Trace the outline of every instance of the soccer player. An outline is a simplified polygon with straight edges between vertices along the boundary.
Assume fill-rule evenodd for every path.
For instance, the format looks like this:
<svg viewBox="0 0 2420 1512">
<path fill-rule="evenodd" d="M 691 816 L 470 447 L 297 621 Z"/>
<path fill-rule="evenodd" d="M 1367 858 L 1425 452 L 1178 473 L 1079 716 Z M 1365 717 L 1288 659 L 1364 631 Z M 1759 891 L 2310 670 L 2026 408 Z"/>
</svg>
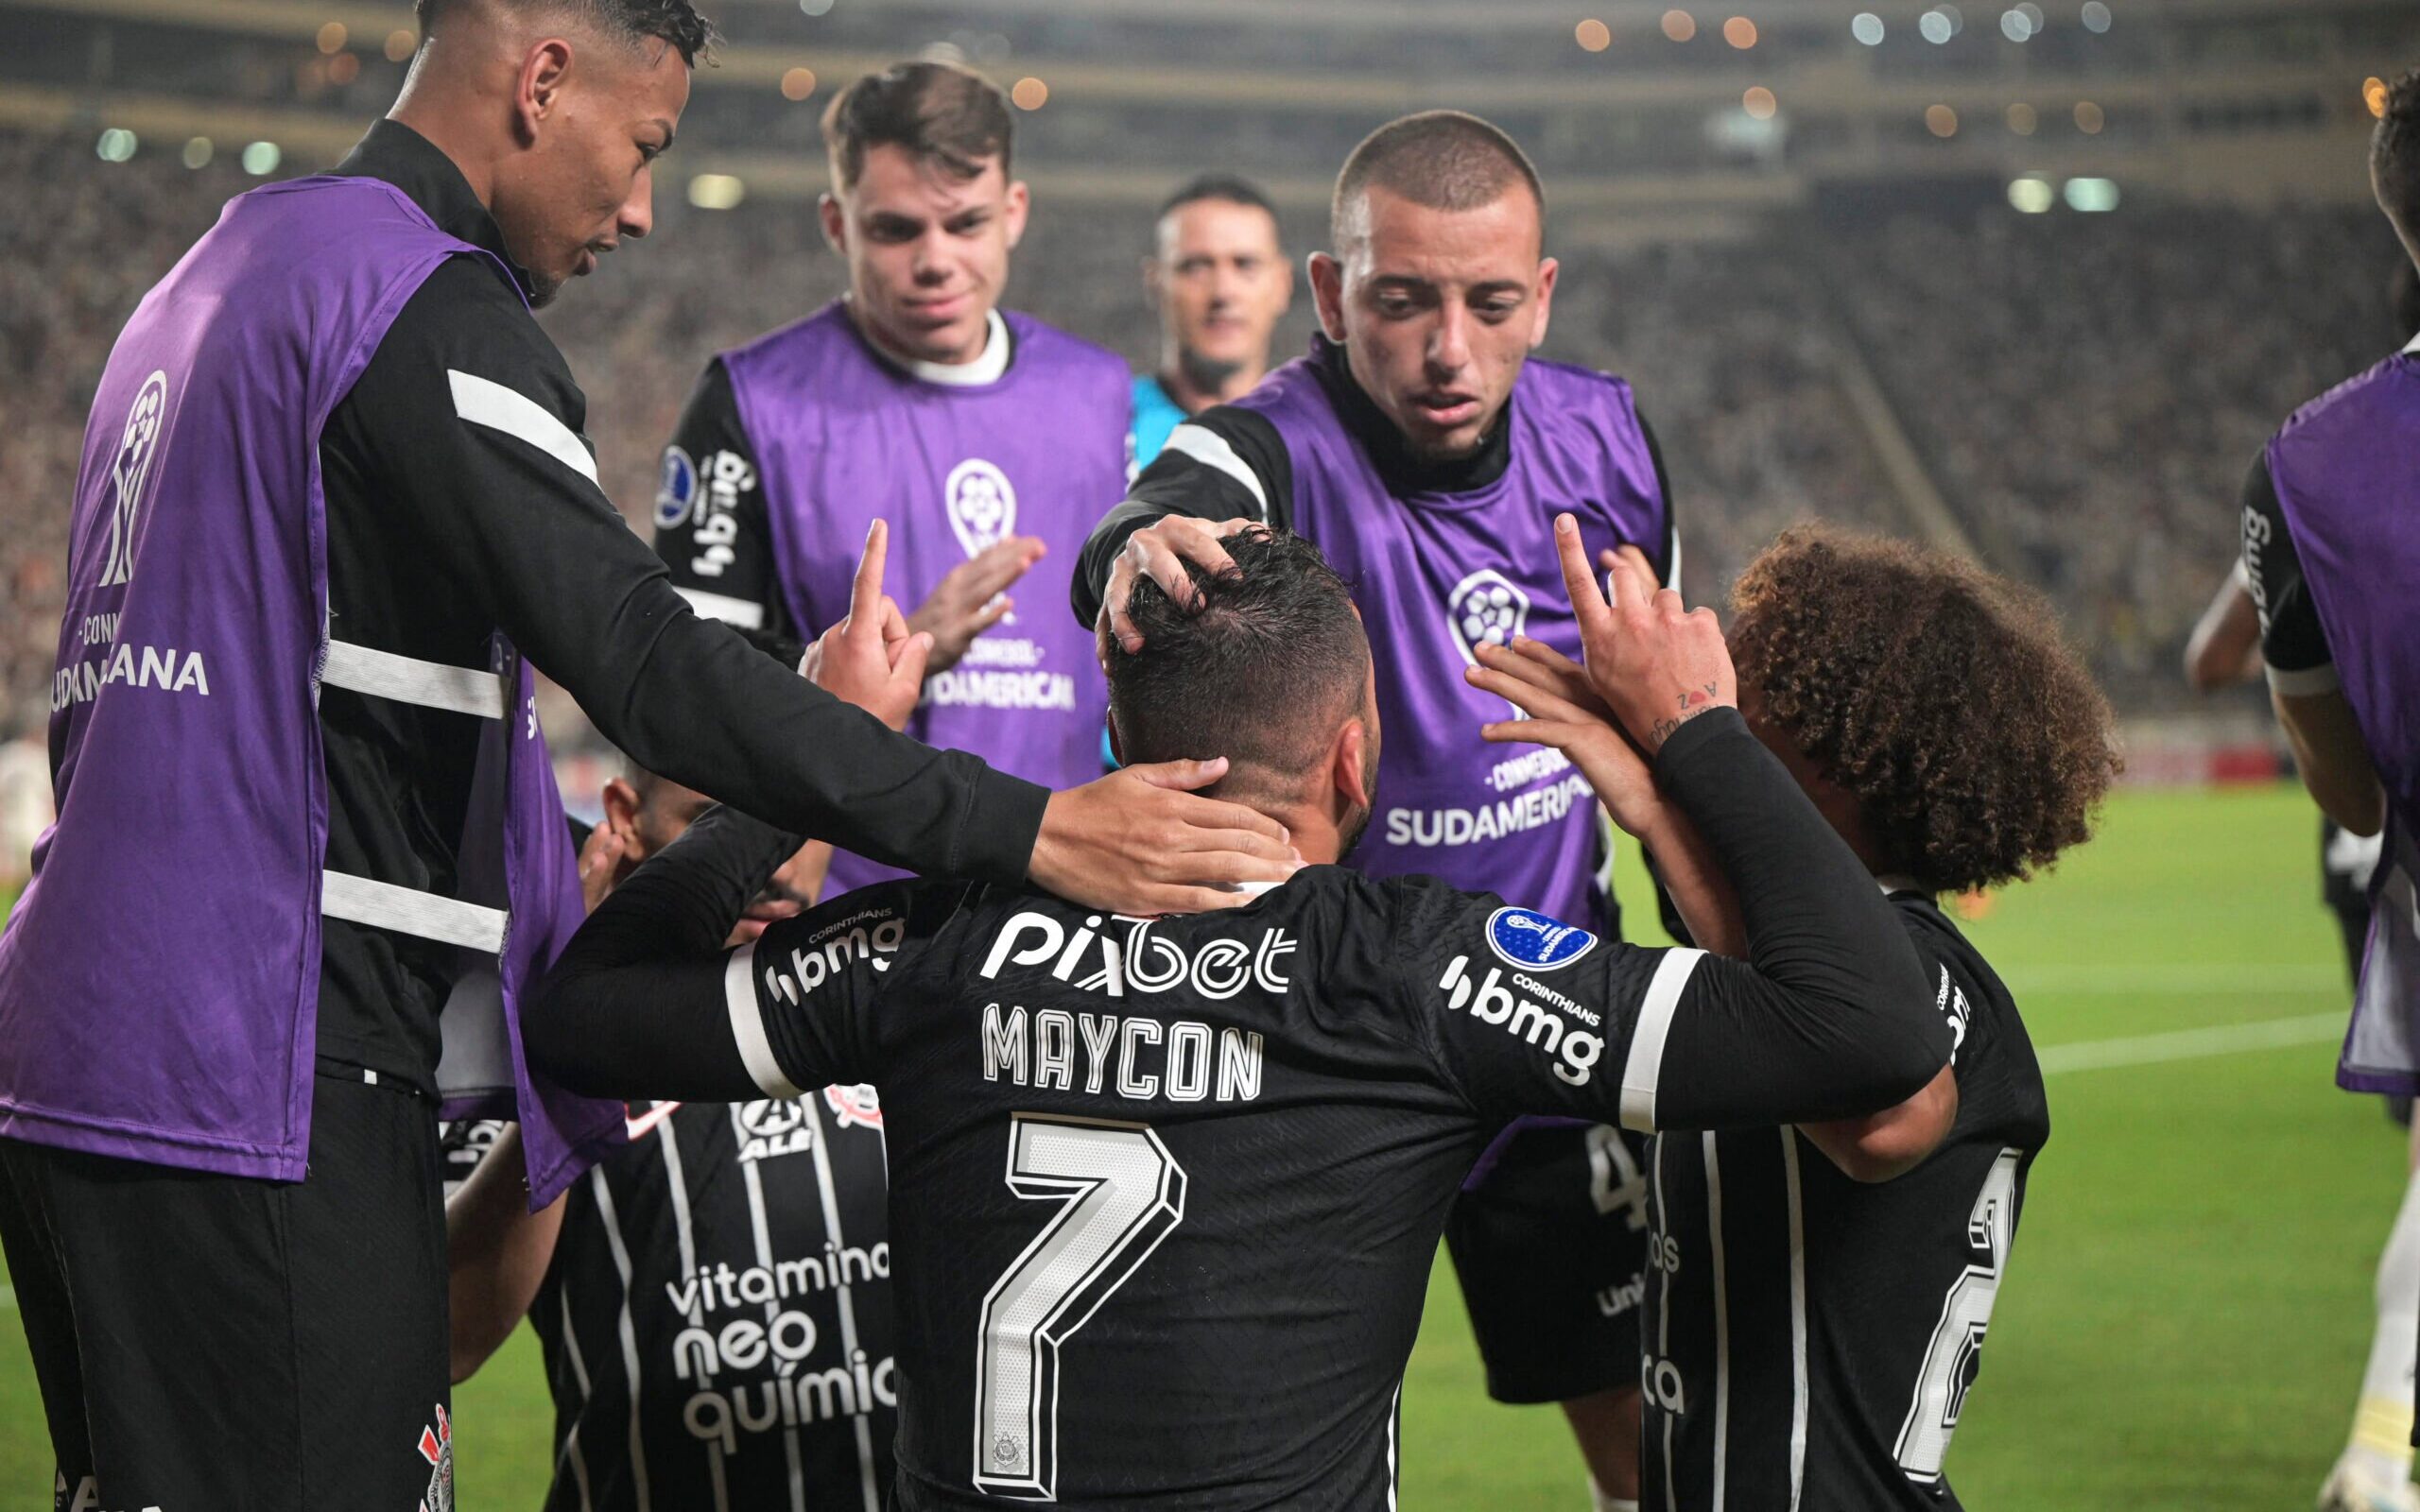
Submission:
<svg viewBox="0 0 2420 1512">
<path fill-rule="evenodd" d="M 1158 455 L 1173 428 L 1188 417 L 1249 392 L 1268 371 L 1272 333 L 1292 301 L 1292 269 L 1284 255 L 1275 211 L 1256 186 L 1230 174 L 1203 174 L 1184 184 L 1162 204 L 1155 224 L 1155 250 L 1143 261 L 1143 284 L 1160 321 L 1160 356 L 1155 371 L 1134 377 L 1132 387 L 1134 463 L 1144 467 Z"/>
<path fill-rule="evenodd" d="M 717 1509 L 804 1505 L 881 1511 L 890 1483 L 896 1397 L 881 1108 L 873 1087 L 829 1087 L 800 1100 L 630 1103 L 628 1138 L 547 1211 L 527 1213 L 513 1135 L 492 1125 L 449 1130 L 447 1155 L 476 1167 L 447 1204 L 455 1380 L 467 1379 L 527 1314 L 539 1339 L 557 1412 L 549 1509 L 626 1512 L 645 1506 Z M 607 785 L 600 848 L 622 877 L 679 836 L 711 799 L 635 766 Z M 778 868 L 738 919 L 726 943 L 738 946 L 812 902 L 824 847 L 810 844 Z M 795 665 L 796 646 L 774 651 Z"/>
<path fill-rule="evenodd" d="M 740 1099 L 856 1081 L 880 1086 L 890 1157 L 901 1394 L 897 1505 L 909 1509 L 1042 1499 L 1076 1506 L 1375 1508 L 1393 1497 L 1399 1389 L 1445 1211 L 1473 1159 L 1509 1117 L 1528 1112 L 1686 1130 L 1858 1115 L 1900 1104 L 1936 1078 L 1952 1035 L 1891 906 L 1736 711 L 1719 627 L 1623 568 L 1614 606 L 1597 595 L 1574 534 L 1572 558 L 1601 643 L 1607 696 L 1739 900 L 1751 962 L 1634 947 L 1431 878 L 1376 878 L 1318 863 L 1233 915 L 1121 919 L 1026 888 L 907 882 L 832 900 L 725 954 L 728 927 L 793 839 L 717 809 L 609 898 L 569 949 L 529 1024 L 533 1056 L 585 1091 Z M 1383 717 L 1365 633 L 1345 583 L 1300 538 L 1262 533 L 1230 541 L 1240 575 L 1198 574 L 1185 605 L 1139 584 L 1128 608 L 1143 646 L 1112 656 L 1112 722 L 1136 760 L 1212 744 L 1235 753 L 1222 792 L 1283 821 L 1314 864 L 1347 853 L 1378 805 Z"/>
<path fill-rule="evenodd" d="M 1812 527 L 1786 532 L 1738 579 L 1730 637 L 1745 719 L 1872 874 L 1922 961 L 1954 1036 L 1953 1060 L 1924 1094 L 1880 1116 L 1840 1124 L 1658 1136 L 1650 1160 L 1655 1255 L 1646 1297 L 1646 1506 L 1855 1512 L 1957 1508 L 1943 1462 L 1969 1392 L 2019 1219 L 2030 1166 L 2049 1134 L 2044 1082 L 2014 1002 L 1935 899 L 2025 877 L 2082 840 L 2118 765 L 2109 709 L 2040 597 L 1964 563 L 1908 545 Z M 1643 762 L 1598 717 L 1586 675 L 1558 654 L 1526 641 L 1513 650 L 1488 647 L 1474 680 L 1533 716 L 1490 728 L 1493 739 L 1545 742 L 1570 754 L 1623 824 L 1651 834 L 1673 829 Z M 1735 952 L 1740 931 L 1719 889 L 1683 883 L 1693 872 L 1666 866 L 1675 900 L 1699 944 Z"/>
<path fill-rule="evenodd" d="M 395 109 L 337 170 L 239 196 L 130 318 L 97 385 L 76 490 L 49 737 L 60 814 L 0 945 L 0 1233 L 42 1393 L 63 1499 L 115 1507 L 403 1507 L 450 1497 L 445 1274 L 434 1127 L 441 1038 L 473 1027 L 515 1102 L 541 1201 L 622 1129 L 620 1108 L 575 1100 L 526 1074 L 509 1027 L 522 980 L 578 919 L 572 855 L 528 691 L 531 663 L 566 685 L 605 733 L 652 770 L 890 862 L 1010 882 L 1027 875 L 1126 910 L 1234 903 L 1202 879 L 1287 875 L 1282 840 L 1254 815 L 1126 773 L 1060 795 L 891 733 L 689 612 L 596 484 L 579 387 L 530 311 L 650 227 L 651 164 L 671 144 L 708 27 L 684 0 L 422 0 L 421 44 Z M 879 616 L 819 659 L 827 684 L 876 695 L 917 674 L 926 644 Z"/>
<path fill-rule="evenodd" d="M 2305 406 L 2269 442 L 2247 481 L 2241 517 L 2244 567 L 2260 626 L 2272 699 L 2306 785 L 2325 814 L 2354 835 L 2384 837 L 2367 892 L 2373 914 L 2338 1080 L 2343 1088 L 2409 1096 L 2420 1089 L 2420 935 L 2411 928 L 2420 856 L 2420 739 L 2411 713 L 2420 696 L 2420 623 L 2412 615 L 2410 585 L 2420 578 L 2420 539 L 2409 526 L 2416 494 L 2409 460 L 2420 439 L 2420 337 L 2400 352 Z M 2413 1341 L 2373 1347 L 2351 1442 L 2322 1491 L 2322 1506 L 2363 1512 L 2397 1512 L 2410 1506 Z M 2420 264 L 2420 70 L 2393 85 L 2371 142 L 2370 169 L 2375 196 L 2409 256 Z M 2402 1236 L 2400 1215 L 2379 1272 L 2379 1311 L 2413 1308 L 2420 1255 Z"/>
<path fill-rule="evenodd" d="M 1470 890 L 1495 890 L 1617 936 L 1618 913 L 1600 885 L 1607 836 L 1585 782 L 1556 751 L 1501 752 L 1477 735 L 1495 702 L 1461 682 L 1477 645 L 1525 634 L 1577 655 L 1577 631 L 1555 565 L 1551 519 L 1572 510 L 1592 554 L 1635 545 L 1660 582 L 1676 583 L 1680 551 L 1662 460 L 1623 381 L 1596 371 L 1530 359 L 1547 332 L 1558 264 L 1543 255 L 1544 202 L 1535 169 L 1498 129 L 1461 112 L 1433 112 L 1393 121 L 1357 146 L 1336 181 L 1328 249 L 1308 262 L 1321 327 L 1308 357 L 1283 367 L 1248 395 L 1193 417 L 1093 534 L 1078 576 L 1077 614 L 1133 646 L 1121 606 L 1139 572 L 1185 595 L 1184 559 L 1221 568 L 1219 535 L 1254 522 L 1291 527 L 1320 543 L 1353 581 L 1381 653 L 1378 697 L 1391 730 L 1386 807 L 1355 862 L 1375 877 L 1426 872 Z M 1602 1503 L 1619 1507 L 1636 1495 L 1638 1314 L 1647 1236 L 1639 1143 L 1610 1128 L 1523 1126 L 1494 1150 L 1447 1232 L 1494 1397 L 1506 1402 L 1564 1402 Z"/>
<path fill-rule="evenodd" d="M 853 547 L 875 516 L 895 525 L 892 576 L 913 629 L 933 634 L 924 706 L 908 729 L 919 738 L 970 750 L 1001 770 L 1054 786 L 1098 776 L 1105 691 L 1087 638 L 1055 610 L 1101 499 L 1115 496 L 1128 475 L 1129 377 L 1115 355 L 998 305 L 1028 215 L 1028 187 L 1011 177 L 1011 115 L 1007 98 L 981 76 L 942 62 L 908 62 L 857 79 L 836 97 L 822 118 L 833 187 L 820 204 L 825 238 L 847 261 L 850 291 L 839 301 L 709 363 L 664 459 L 655 541 L 677 584 L 700 613 L 808 638 L 847 613 Z M 842 891 L 900 872 L 845 851 L 831 861 L 832 886 Z"/>
</svg>

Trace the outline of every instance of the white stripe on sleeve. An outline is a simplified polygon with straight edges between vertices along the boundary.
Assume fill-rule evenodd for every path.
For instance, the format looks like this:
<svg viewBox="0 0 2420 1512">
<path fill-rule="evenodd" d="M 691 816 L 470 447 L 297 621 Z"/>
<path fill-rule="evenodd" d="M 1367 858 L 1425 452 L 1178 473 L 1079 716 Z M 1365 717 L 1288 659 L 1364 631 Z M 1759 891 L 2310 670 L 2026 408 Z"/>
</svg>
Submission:
<svg viewBox="0 0 2420 1512">
<path fill-rule="evenodd" d="M 2313 696 L 2340 691 L 2342 682 L 2334 663 L 2330 662 L 2309 668 L 2289 670 L 2269 666 L 2264 667 L 2268 686 L 2275 693 L 2289 696 Z"/>
<path fill-rule="evenodd" d="M 1238 482 L 1250 492 L 1263 517 L 1268 516 L 1269 501 L 1260 478 L 1225 438 L 1198 424 L 1184 423 L 1174 428 L 1164 446 L 1164 451 L 1180 453 L 1225 473 Z"/>
<path fill-rule="evenodd" d="M 543 406 L 510 387 L 450 368 L 447 374 L 457 415 L 464 421 L 509 434 L 550 455 L 595 485 L 598 481 L 594 458 L 574 431 Z"/>
<path fill-rule="evenodd" d="M 763 628 L 766 610 L 761 603 L 694 588 L 681 586 L 676 590 L 699 615 L 748 629 Z"/>
<path fill-rule="evenodd" d="M 789 1080 L 772 1052 L 755 994 L 752 973 L 754 945 L 751 943 L 733 952 L 727 960 L 725 978 L 726 1000 L 735 1044 L 752 1079 L 769 1098 L 792 1099 L 804 1095 L 804 1091 Z"/>
<path fill-rule="evenodd" d="M 1655 1132 L 1656 1098 L 1665 1046 L 1670 1024 L 1683 990 L 1705 952 L 1698 949 L 1676 948 L 1668 951 L 1658 964 L 1641 1004 L 1622 1077 L 1619 1118 L 1624 1126 L 1638 1132 Z"/>
</svg>

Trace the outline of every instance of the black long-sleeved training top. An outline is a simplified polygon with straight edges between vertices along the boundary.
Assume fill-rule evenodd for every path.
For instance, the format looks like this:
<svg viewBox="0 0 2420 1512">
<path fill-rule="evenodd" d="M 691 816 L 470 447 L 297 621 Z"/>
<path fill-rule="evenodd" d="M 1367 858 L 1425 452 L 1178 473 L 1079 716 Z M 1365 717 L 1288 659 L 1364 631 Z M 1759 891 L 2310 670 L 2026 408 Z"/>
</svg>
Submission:
<svg viewBox="0 0 2420 1512">
<path fill-rule="evenodd" d="M 499 626 L 534 665 L 566 686 L 604 734 L 644 766 L 772 821 L 915 870 L 1012 883 L 1025 873 L 1047 794 L 961 753 L 933 751 L 773 665 L 725 627 L 696 617 L 597 484 L 584 437 L 585 399 L 557 349 L 527 310 L 527 278 L 510 261 L 500 229 L 449 158 L 408 127 L 381 120 L 336 172 L 380 178 L 405 191 L 446 232 L 495 255 L 442 264 L 406 304 L 321 436 L 333 632 L 349 643 L 432 662 L 484 668 L 488 636 Z M 452 896 L 480 727 L 478 718 L 327 687 L 320 704 L 331 805 L 326 866 L 381 882 Z M 453 947 L 334 919 L 324 924 L 319 1054 L 432 1088 L 439 1049 L 438 1021 L 455 969 Z M 454 373 L 480 378 L 527 402 L 510 426 L 459 412 Z"/>
</svg>

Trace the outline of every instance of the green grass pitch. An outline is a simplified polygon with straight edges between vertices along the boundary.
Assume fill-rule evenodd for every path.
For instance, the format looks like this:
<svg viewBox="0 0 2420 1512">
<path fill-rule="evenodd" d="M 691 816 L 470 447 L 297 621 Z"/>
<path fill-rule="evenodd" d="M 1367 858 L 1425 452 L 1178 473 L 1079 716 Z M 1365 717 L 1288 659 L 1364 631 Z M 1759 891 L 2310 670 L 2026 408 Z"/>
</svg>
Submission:
<svg viewBox="0 0 2420 1512">
<path fill-rule="evenodd" d="M 2001 894 L 1971 932 L 2010 982 L 2050 1066 L 2092 1057 L 2051 1048 L 2283 1022 L 2273 1048 L 2240 1048 L 2262 1030 L 2142 1047 L 2176 1057 L 2050 1072 L 2053 1140 L 2037 1166 L 1979 1380 L 1948 1464 L 1953 1484 L 1977 1512 L 2123 1512 L 2307 1507 L 2345 1431 L 2369 1333 L 2371 1272 L 2402 1187 L 2402 1142 L 2372 1100 L 2337 1092 L 2330 1080 L 2334 1044 L 2312 1021 L 2346 1001 L 2332 925 L 2318 901 L 2315 815 L 2296 789 L 2125 794 L 2110 805 L 2103 836 L 2049 878 Z M 1486 1401 L 1458 1292 L 1441 1265 L 1404 1393 L 1404 1506 L 1495 1512 L 1585 1508 L 1579 1463 L 1552 1409 L 1506 1409 Z M 535 1508 L 545 1485 L 549 1406 L 527 1330 L 457 1397 L 458 1486 L 465 1508 Z M 42 1418 L 18 1328 L 0 1323 L 0 1506 L 42 1505 L 51 1477 Z"/>
</svg>

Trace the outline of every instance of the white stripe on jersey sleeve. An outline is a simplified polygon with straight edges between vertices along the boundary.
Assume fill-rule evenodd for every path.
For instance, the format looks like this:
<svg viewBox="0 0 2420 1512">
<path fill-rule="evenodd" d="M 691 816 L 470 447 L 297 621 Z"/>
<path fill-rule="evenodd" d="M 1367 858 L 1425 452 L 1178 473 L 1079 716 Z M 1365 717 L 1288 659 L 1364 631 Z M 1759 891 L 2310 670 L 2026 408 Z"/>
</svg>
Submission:
<svg viewBox="0 0 2420 1512">
<path fill-rule="evenodd" d="M 2340 675 L 2331 662 L 2311 668 L 2288 670 L 2263 665 L 2269 687 L 2275 693 L 2289 696 L 2313 696 L 2341 691 Z"/>
<path fill-rule="evenodd" d="M 691 587 L 679 587 L 675 589 L 699 615 L 748 629 L 763 628 L 765 610 L 763 604 Z"/>
<path fill-rule="evenodd" d="M 733 952 L 726 961 L 725 984 L 726 1000 L 735 1044 L 752 1079 L 769 1098 L 793 1099 L 804 1095 L 804 1091 L 789 1081 L 772 1052 L 756 998 L 752 976 L 753 942 Z"/>
<path fill-rule="evenodd" d="M 1655 1132 L 1655 1104 L 1666 1040 L 1683 990 L 1705 952 L 1698 949 L 1677 948 L 1668 951 L 1656 968 L 1641 1004 L 1622 1077 L 1619 1120 L 1626 1128 L 1644 1133 Z"/>
<path fill-rule="evenodd" d="M 1263 484 L 1250 465 L 1244 461 L 1225 438 L 1198 424 L 1184 423 L 1174 428 L 1164 446 L 1164 452 L 1177 452 L 1216 469 L 1236 479 L 1250 492 L 1263 517 L 1268 516 L 1269 501 Z"/>
<path fill-rule="evenodd" d="M 513 436 L 550 455 L 595 485 L 598 480 L 594 459 L 576 433 L 543 406 L 515 390 L 484 378 L 449 369 L 447 374 L 457 414 L 462 420 Z"/>
</svg>

